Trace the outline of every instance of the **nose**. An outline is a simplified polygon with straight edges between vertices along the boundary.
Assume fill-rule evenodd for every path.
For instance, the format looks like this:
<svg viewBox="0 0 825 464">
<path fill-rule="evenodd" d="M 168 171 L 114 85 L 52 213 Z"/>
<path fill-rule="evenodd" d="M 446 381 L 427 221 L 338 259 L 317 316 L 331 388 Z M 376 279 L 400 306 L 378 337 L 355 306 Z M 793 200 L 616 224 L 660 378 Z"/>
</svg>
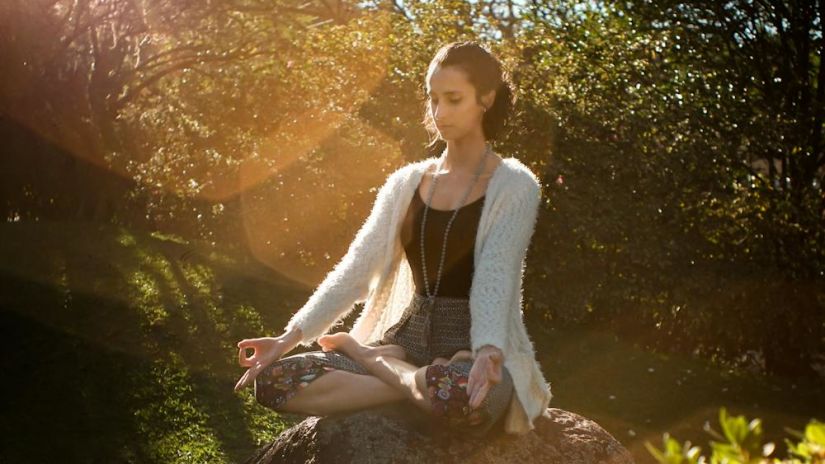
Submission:
<svg viewBox="0 0 825 464">
<path fill-rule="evenodd" d="M 443 117 L 445 116 L 445 111 L 439 106 L 435 106 L 433 109 L 433 118 L 436 122 L 437 125 L 442 125 L 446 123 L 447 118 Z"/>
</svg>

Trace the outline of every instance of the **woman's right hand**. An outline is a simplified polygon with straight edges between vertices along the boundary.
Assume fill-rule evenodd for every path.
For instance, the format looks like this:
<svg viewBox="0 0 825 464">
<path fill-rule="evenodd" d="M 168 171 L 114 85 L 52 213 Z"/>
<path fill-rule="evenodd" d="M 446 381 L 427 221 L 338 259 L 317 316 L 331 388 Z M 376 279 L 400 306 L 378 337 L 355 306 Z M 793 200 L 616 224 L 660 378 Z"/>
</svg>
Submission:
<svg viewBox="0 0 825 464">
<path fill-rule="evenodd" d="M 237 392 L 253 382 L 259 373 L 265 368 L 280 358 L 292 348 L 282 337 L 266 337 L 262 338 L 244 339 L 238 343 L 239 351 L 239 364 L 244 367 L 250 367 L 240 378 L 235 386 L 234 391 Z M 253 351 L 252 357 L 246 357 L 246 350 L 251 347 Z"/>
</svg>

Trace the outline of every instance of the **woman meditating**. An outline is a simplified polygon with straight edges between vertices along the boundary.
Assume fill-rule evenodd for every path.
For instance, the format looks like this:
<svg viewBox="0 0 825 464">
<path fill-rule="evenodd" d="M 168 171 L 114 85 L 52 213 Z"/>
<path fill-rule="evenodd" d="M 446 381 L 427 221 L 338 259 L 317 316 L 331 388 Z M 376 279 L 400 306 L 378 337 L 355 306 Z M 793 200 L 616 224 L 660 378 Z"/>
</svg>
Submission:
<svg viewBox="0 0 825 464">
<path fill-rule="evenodd" d="M 439 156 L 410 163 L 393 172 L 378 192 L 373 208 L 348 250 L 300 310 L 294 314 L 281 336 L 247 339 L 238 342 L 240 366 L 249 367 L 236 384 L 236 392 L 253 382 L 257 402 L 274 410 L 313 416 L 357 410 L 408 399 L 448 431 L 481 438 L 497 424 L 510 434 L 526 433 L 534 428 L 533 421 L 546 410 L 552 396 L 539 365 L 522 318 L 522 282 L 527 250 L 533 234 L 541 199 L 541 184 L 531 170 L 514 158 L 502 158 L 492 150 L 490 143 L 500 132 L 511 110 L 512 94 L 499 60 L 475 42 L 458 42 L 442 46 L 431 62 L 426 76 L 427 104 L 424 123 L 434 137 L 431 147 L 443 148 Z M 360 301 L 365 304 L 350 333 L 325 334 Z M 316 340 L 322 349 L 283 357 L 299 344 L 309 348 Z"/>
</svg>

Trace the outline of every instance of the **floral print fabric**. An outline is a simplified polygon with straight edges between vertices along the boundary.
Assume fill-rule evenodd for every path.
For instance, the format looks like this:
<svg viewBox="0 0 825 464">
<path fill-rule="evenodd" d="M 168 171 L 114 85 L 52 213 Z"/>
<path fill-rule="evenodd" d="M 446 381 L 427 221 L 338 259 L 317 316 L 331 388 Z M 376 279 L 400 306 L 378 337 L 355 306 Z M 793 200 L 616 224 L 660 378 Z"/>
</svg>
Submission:
<svg viewBox="0 0 825 464">
<path fill-rule="evenodd" d="M 446 365 L 429 365 L 426 370 L 426 382 L 430 401 L 432 409 L 431 414 L 436 424 L 459 431 L 468 431 L 468 427 L 483 427 L 491 424 L 492 418 L 488 409 L 490 397 L 489 393 L 478 409 L 471 409 L 469 405 L 469 397 L 467 393 L 468 372 L 472 362 L 460 362 Z"/>
<path fill-rule="evenodd" d="M 276 361 L 258 374 L 255 384 L 255 398 L 261 404 L 275 410 L 279 409 L 301 389 L 325 373 L 336 369 L 324 366 L 319 360 L 304 356 L 293 356 Z"/>
</svg>

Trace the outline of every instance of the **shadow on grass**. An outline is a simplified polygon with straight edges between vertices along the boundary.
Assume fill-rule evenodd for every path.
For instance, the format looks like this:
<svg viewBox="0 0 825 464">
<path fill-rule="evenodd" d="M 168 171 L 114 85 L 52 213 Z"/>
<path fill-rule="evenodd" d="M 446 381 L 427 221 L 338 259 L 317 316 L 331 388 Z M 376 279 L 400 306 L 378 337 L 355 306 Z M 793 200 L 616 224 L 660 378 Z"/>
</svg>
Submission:
<svg viewBox="0 0 825 464">
<path fill-rule="evenodd" d="M 172 241 L 91 224 L 38 224 L 7 224 L 0 228 L 0 332 L 5 350 L 2 365 L 9 381 L 3 387 L 8 400 L 2 408 L 4 428 L 0 456 L 4 462 L 236 462 L 244 459 L 258 446 L 274 438 L 284 426 L 284 420 L 255 402 L 250 388 L 236 395 L 231 388 L 244 370 L 237 365 L 237 340 L 273 333 L 273 328 L 283 324 L 305 291 L 296 290 L 293 283 L 281 282 L 259 269 L 251 273 L 239 270 L 234 260 Z"/>
</svg>

